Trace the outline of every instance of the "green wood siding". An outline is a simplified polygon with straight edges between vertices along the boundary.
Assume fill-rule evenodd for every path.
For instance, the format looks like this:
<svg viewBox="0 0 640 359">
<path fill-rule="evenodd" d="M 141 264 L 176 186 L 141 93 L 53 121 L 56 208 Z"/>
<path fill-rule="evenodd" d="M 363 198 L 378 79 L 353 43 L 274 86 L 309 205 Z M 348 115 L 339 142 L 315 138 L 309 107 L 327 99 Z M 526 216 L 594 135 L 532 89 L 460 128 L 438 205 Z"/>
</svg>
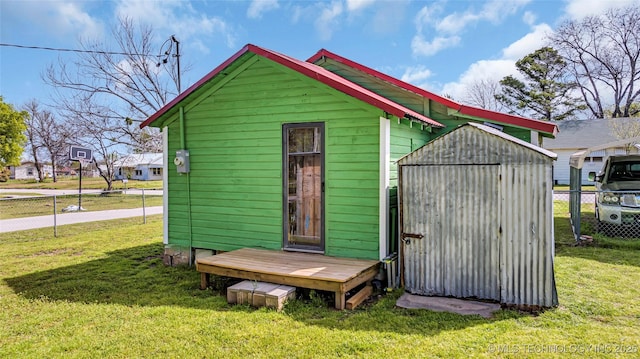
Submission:
<svg viewBox="0 0 640 359">
<path fill-rule="evenodd" d="M 397 187 L 397 168 L 396 161 L 407 154 L 410 153 L 424 145 L 437 136 L 433 133 L 429 132 L 427 129 L 423 129 L 419 123 L 411 123 L 407 120 L 402 120 L 399 124 L 397 120 L 391 120 L 391 154 L 390 158 L 391 162 L 390 169 L 390 188 L 393 188 Z"/>
<path fill-rule="evenodd" d="M 190 152 L 190 174 L 178 174 L 173 163 L 169 160 L 169 204 L 169 245 L 188 247 L 190 234 L 193 247 L 228 251 L 244 247 L 281 249 L 283 233 L 282 174 L 282 123 L 325 122 L 325 254 L 335 256 L 378 259 L 379 118 L 381 111 L 264 58 L 253 58 L 249 66 L 239 66 L 227 75 L 230 79 L 220 87 L 216 81 L 183 101 L 186 147 Z M 167 118 L 161 120 L 169 124 L 169 156 L 171 160 L 180 145 L 179 121 Z"/>
</svg>

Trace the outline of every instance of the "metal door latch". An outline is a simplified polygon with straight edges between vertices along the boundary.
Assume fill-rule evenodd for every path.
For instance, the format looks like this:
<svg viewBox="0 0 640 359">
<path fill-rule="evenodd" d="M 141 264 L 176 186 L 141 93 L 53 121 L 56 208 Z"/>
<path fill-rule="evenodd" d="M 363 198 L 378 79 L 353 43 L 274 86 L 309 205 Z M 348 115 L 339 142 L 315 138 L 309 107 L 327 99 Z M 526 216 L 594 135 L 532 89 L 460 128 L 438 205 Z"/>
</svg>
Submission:
<svg viewBox="0 0 640 359">
<path fill-rule="evenodd" d="M 401 235 L 401 240 L 406 244 L 410 244 L 411 242 L 411 238 L 421 239 L 425 236 L 421 234 L 403 233 Z"/>
</svg>

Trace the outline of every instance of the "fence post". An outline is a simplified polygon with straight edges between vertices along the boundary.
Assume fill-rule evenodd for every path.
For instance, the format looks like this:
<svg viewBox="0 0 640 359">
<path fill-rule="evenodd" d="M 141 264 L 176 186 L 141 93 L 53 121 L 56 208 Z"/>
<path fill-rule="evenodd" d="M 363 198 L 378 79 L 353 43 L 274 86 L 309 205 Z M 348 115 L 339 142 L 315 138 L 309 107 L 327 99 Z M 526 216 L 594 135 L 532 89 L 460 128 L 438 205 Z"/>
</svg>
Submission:
<svg viewBox="0 0 640 359">
<path fill-rule="evenodd" d="M 53 209 L 54 215 L 53 213 L 54 231 L 54 237 L 57 237 L 57 198 L 55 194 L 53 196 Z"/>
<path fill-rule="evenodd" d="M 142 201 L 143 219 L 143 224 L 145 224 L 147 223 L 146 216 L 145 197 L 145 192 L 143 187 L 142 192 Z"/>
</svg>

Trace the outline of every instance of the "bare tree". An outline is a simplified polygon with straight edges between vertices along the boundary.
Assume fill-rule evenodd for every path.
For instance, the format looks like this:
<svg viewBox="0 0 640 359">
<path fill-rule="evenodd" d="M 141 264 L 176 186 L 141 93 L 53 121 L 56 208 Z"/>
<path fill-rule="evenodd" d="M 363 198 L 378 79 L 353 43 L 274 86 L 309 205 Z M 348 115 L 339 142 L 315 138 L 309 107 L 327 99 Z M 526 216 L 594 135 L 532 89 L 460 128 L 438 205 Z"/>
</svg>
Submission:
<svg viewBox="0 0 640 359">
<path fill-rule="evenodd" d="M 110 118 L 100 115 L 110 110 L 108 108 L 102 107 L 90 101 L 84 101 L 80 98 L 78 103 L 71 106 L 75 111 L 67 111 L 68 123 L 77 135 L 72 142 L 83 147 L 93 149 L 93 163 L 96 167 L 100 176 L 104 179 L 107 185 L 106 190 L 111 191 L 115 175 L 114 168 L 114 164 L 121 155 L 120 151 L 123 150 L 121 141 L 119 137 L 122 136 L 122 128 L 120 123 Z"/>
<path fill-rule="evenodd" d="M 579 84 L 579 89 L 589 109 L 595 118 L 604 118 L 608 100 L 613 103 L 612 117 L 633 117 L 632 104 L 640 99 L 640 65 L 640 5 L 633 5 L 628 7 L 609 10 L 602 15 L 588 17 L 580 21 L 568 21 L 562 24 L 551 37 L 552 44 L 563 55 Z"/>
<path fill-rule="evenodd" d="M 40 180 L 44 180 L 44 173 L 42 173 L 42 159 L 46 156 L 51 164 L 53 173 L 52 174 L 53 181 L 57 183 L 57 177 L 56 170 L 59 164 L 65 157 L 71 135 L 70 127 L 65 123 L 57 120 L 55 116 L 49 111 L 41 108 L 36 100 L 31 100 L 23 107 L 29 114 L 29 118 L 27 122 L 27 130 L 26 132 L 31 152 L 38 174 Z"/>
<path fill-rule="evenodd" d="M 161 136 L 158 130 L 148 127 L 141 130 L 136 123 L 147 118 L 176 96 L 179 88 L 179 70 L 177 64 L 177 55 L 172 53 L 173 49 L 154 42 L 153 29 L 149 26 L 135 26 L 131 19 L 121 18 L 112 30 L 113 41 L 118 51 L 108 51 L 105 43 L 98 41 L 81 41 L 80 45 L 84 52 L 78 54 L 77 59 L 69 64 L 61 60 L 58 64 L 49 66 L 43 76 L 45 82 L 57 89 L 59 93 L 55 101 L 61 112 L 66 117 L 72 119 L 79 136 L 78 141 L 95 150 L 102 158 L 97 159 L 107 168 L 101 174 L 110 189 L 113 178 L 113 162 L 117 156 L 117 150 L 126 148 L 134 152 L 162 152 Z M 178 44 L 176 39 L 172 36 L 168 45 Z M 165 51 L 160 58 L 154 54 L 161 53 L 161 48 Z"/>
<path fill-rule="evenodd" d="M 610 118 L 607 119 L 610 130 L 613 135 L 618 139 L 626 139 L 640 136 L 640 118 Z M 631 148 L 636 144 L 627 144 L 625 147 L 627 153 L 630 153 Z"/>
<path fill-rule="evenodd" d="M 26 125 L 26 129 L 25 133 L 27 140 L 28 151 L 33 159 L 39 181 L 43 181 L 44 177 L 44 174 L 42 170 L 41 156 L 43 144 L 40 140 L 38 128 L 40 124 L 41 114 L 36 100 L 32 100 L 23 105 L 23 110 L 28 113 L 25 123 Z"/>
<path fill-rule="evenodd" d="M 493 111 L 502 111 L 504 108 L 500 102 L 496 100 L 496 96 L 501 92 L 501 87 L 498 81 L 494 81 L 487 79 L 481 79 L 473 82 L 467 86 L 465 101 L 470 105 Z"/>
</svg>

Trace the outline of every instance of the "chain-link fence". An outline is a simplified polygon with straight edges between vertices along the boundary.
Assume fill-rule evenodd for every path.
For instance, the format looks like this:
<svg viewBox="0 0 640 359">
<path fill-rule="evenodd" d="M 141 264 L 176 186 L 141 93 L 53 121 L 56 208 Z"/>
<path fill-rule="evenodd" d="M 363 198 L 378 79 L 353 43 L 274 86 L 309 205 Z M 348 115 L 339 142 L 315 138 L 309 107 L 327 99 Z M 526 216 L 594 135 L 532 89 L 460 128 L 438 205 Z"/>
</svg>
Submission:
<svg viewBox="0 0 640 359">
<path fill-rule="evenodd" d="M 640 192 L 622 191 L 554 191 L 554 209 L 556 213 L 569 213 L 571 209 L 570 202 L 574 200 L 575 213 L 571 213 L 571 222 L 576 228 L 580 237 L 599 235 L 613 237 L 636 239 L 640 239 Z"/>
<path fill-rule="evenodd" d="M 38 228 L 51 226 L 56 234 L 58 225 L 106 219 L 111 215 L 115 218 L 123 218 L 117 214 L 133 213 L 142 217 L 142 221 L 146 222 L 148 209 L 161 207 L 163 199 L 162 190 L 137 189 L 135 190 L 103 191 L 86 190 L 81 193 L 53 195 L 35 195 L 21 194 L 0 198 L 0 221 L 2 221 L 3 231 L 11 231 L 10 225 L 19 230 L 21 225 L 26 228 Z M 130 211 L 124 211 L 136 209 L 135 213 Z M 31 227 L 31 223 L 38 223 Z"/>
</svg>

